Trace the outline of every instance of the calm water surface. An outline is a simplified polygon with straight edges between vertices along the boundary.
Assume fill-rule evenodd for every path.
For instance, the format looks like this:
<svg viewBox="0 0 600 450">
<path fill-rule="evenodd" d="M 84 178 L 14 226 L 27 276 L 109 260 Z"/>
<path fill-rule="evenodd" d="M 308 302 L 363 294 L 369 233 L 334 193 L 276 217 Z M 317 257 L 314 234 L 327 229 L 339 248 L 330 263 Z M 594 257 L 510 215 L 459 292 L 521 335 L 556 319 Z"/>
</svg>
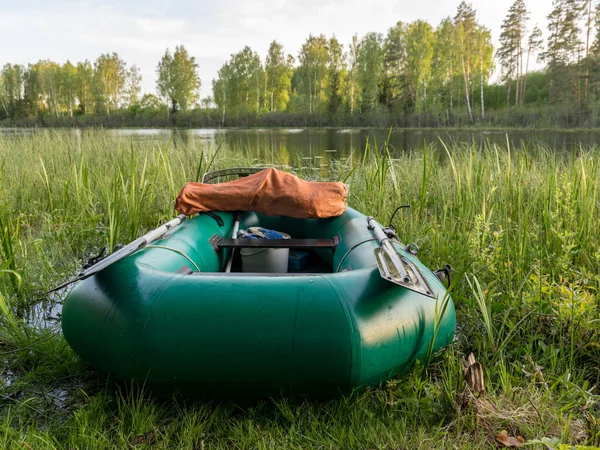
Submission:
<svg viewBox="0 0 600 450">
<path fill-rule="evenodd" d="M 43 133 L 76 133 L 83 139 L 90 134 L 104 133 L 118 140 L 150 141 L 163 144 L 171 142 L 174 147 L 188 146 L 214 148 L 222 142 L 233 148 L 244 148 L 259 149 L 265 152 L 286 152 L 291 155 L 301 154 L 304 158 L 312 158 L 325 155 L 330 158 L 340 158 L 363 153 L 367 140 L 380 146 L 388 137 L 389 129 L 300 129 L 201 129 L 181 130 L 159 129 L 117 129 L 100 131 L 96 130 L 64 130 L 0 129 L 0 134 L 17 137 L 24 134 Z M 425 144 L 433 144 L 442 149 L 442 143 L 450 145 L 471 144 L 483 149 L 489 144 L 496 144 L 505 149 L 508 141 L 513 149 L 540 144 L 552 149 L 560 149 L 569 150 L 581 146 L 585 147 L 600 146 L 600 130 L 571 132 L 542 130 L 516 131 L 413 130 L 412 130 L 394 129 L 390 136 L 391 154 L 422 149 Z"/>
</svg>

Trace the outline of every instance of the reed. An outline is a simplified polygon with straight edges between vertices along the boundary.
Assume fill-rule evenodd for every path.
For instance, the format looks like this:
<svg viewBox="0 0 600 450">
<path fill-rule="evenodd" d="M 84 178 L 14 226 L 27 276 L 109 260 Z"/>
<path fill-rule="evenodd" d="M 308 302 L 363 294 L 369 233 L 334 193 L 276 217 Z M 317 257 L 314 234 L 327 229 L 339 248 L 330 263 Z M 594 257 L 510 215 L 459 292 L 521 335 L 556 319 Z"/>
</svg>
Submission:
<svg viewBox="0 0 600 450">
<path fill-rule="evenodd" d="M 437 144 L 409 152 L 391 148 L 384 142 L 368 142 L 363 152 L 338 161 L 330 156 L 309 159 L 250 146 L 232 147 L 225 142 L 206 147 L 193 141 L 175 146 L 174 142 L 129 141 L 102 131 L 71 132 L 43 130 L 0 139 L 0 322 L 11 333 L 0 333 L 0 445 L 4 448 L 229 448 L 233 447 L 346 448 L 487 448 L 501 429 L 552 443 L 600 445 L 600 426 L 593 413 L 598 404 L 600 308 L 599 149 L 573 148 L 573 152 L 561 152 L 542 146 L 517 148 L 490 144 L 483 147 Z M 27 324 L 27 310 L 50 288 L 77 272 L 82 262 L 107 247 L 126 242 L 172 217 L 175 195 L 186 181 L 197 181 L 207 169 L 255 164 L 292 166 L 297 173 L 311 179 L 344 180 L 350 187 L 349 204 L 387 224 L 397 206 L 408 204 L 411 210 L 400 210 L 394 221 L 402 242 L 419 244 L 421 261 L 434 268 L 450 263 L 456 269 L 451 294 L 457 308 L 459 327 L 455 344 L 430 365 L 377 389 L 326 402 L 277 399 L 252 405 L 158 403 L 131 389 L 116 392 L 111 384 L 93 387 L 88 380 L 104 380 L 100 374 L 87 375 L 89 369 L 75 357 L 59 334 Z M 465 398 L 460 358 L 473 351 L 486 373 L 486 402 Z M 68 407 L 53 407 L 40 392 L 54 389 L 62 376 L 76 381 L 64 387 L 72 404 Z M 8 385 L 3 381 L 8 370 L 17 378 Z M 440 312 L 447 306 L 440 300 Z"/>
</svg>

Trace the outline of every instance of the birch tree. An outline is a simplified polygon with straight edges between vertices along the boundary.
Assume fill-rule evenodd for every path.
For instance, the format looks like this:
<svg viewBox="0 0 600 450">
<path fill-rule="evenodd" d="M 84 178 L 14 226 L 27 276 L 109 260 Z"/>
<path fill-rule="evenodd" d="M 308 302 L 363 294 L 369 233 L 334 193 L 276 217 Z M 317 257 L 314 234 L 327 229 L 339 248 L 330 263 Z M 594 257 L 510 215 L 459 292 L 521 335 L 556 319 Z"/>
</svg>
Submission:
<svg viewBox="0 0 600 450">
<path fill-rule="evenodd" d="M 157 67 L 157 91 L 160 97 L 164 99 L 166 103 L 170 105 L 170 111 L 175 112 L 179 110 L 185 111 L 196 103 L 199 98 L 201 83 L 199 76 L 197 72 L 198 66 L 194 57 L 190 56 L 188 52 L 183 45 L 176 46 L 175 50 L 172 55 L 169 49 L 166 50 Z"/>
<path fill-rule="evenodd" d="M 354 34 L 348 48 L 347 58 L 348 64 L 348 95 L 350 114 L 354 113 L 357 79 L 357 63 L 358 49 L 359 43 L 358 38 L 356 34 Z"/>
<path fill-rule="evenodd" d="M 97 110 L 108 114 L 112 111 L 118 110 L 120 106 L 122 93 L 125 86 L 126 78 L 126 63 L 115 53 L 110 54 L 106 53 L 99 56 L 94 65 L 94 92 L 96 99 Z"/>
<path fill-rule="evenodd" d="M 493 47 L 491 34 L 490 30 L 483 26 L 479 26 L 477 29 L 477 40 L 478 60 L 477 62 L 479 75 L 480 93 L 480 98 L 481 118 L 485 119 L 485 108 L 484 87 L 487 83 L 489 77 L 493 68 Z"/>
<path fill-rule="evenodd" d="M 317 112 L 321 112 L 323 103 L 325 99 L 324 90 L 326 76 L 328 57 L 328 42 L 325 36 L 321 34 L 317 36 L 310 35 L 301 48 L 298 59 L 300 64 L 298 68 L 298 89 L 301 94 L 307 96 L 309 105 L 309 113 Z"/>
<path fill-rule="evenodd" d="M 132 65 L 127 73 L 127 77 L 125 89 L 126 97 L 127 102 L 129 107 L 139 104 L 141 100 L 141 87 L 142 77 L 141 73 L 139 69 L 136 65 Z"/>
<path fill-rule="evenodd" d="M 92 102 L 92 95 L 94 75 L 94 71 L 91 64 L 87 59 L 86 61 L 77 63 L 76 74 L 76 85 L 77 97 L 80 112 L 85 115 L 89 112 L 88 107 Z"/>
<path fill-rule="evenodd" d="M 433 60 L 432 64 L 435 69 L 432 73 L 436 88 L 439 93 L 441 100 L 445 102 L 452 112 L 454 104 L 454 82 L 457 76 L 459 65 L 457 49 L 456 27 L 450 18 L 445 18 L 438 26 L 435 31 L 433 54 Z"/>
<path fill-rule="evenodd" d="M 275 40 L 270 44 L 265 63 L 265 70 L 266 90 L 265 95 L 268 106 L 268 111 L 273 112 L 284 111 L 290 99 L 291 79 L 293 68 L 290 64 L 291 61 L 286 56 L 282 45 Z"/>
<path fill-rule="evenodd" d="M 24 94 L 23 83 L 24 70 L 23 67 L 17 64 L 5 64 L 0 73 L 0 100 L 2 104 L 2 108 L 7 116 L 14 116 L 17 112 L 18 105 L 23 99 Z"/>
<path fill-rule="evenodd" d="M 338 113 L 344 102 L 343 95 L 345 90 L 346 76 L 346 66 L 343 49 L 343 45 L 333 36 L 328 42 L 327 78 L 327 108 L 329 117 L 332 118 Z"/>
<path fill-rule="evenodd" d="M 370 32 L 361 41 L 358 49 L 357 60 L 357 78 L 360 89 L 361 101 L 361 108 L 363 111 L 375 108 L 378 104 L 378 85 L 379 77 L 382 72 L 383 64 L 383 39 L 380 33 Z"/>
<path fill-rule="evenodd" d="M 408 78 L 413 87 L 417 110 L 425 109 L 427 101 L 427 87 L 431 74 L 431 65 L 433 56 L 434 38 L 433 30 L 430 24 L 421 20 L 417 20 L 408 26 L 406 32 L 406 52 L 407 72 Z"/>
<path fill-rule="evenodd" d="M 77 69 L 69 60 L 60 68 L 60 81 L 61 89 L 60 87 L 61 103 L 66 110 L 69 117 L 73 117 L 73 113 L 77 99 Z"/>
<path fill-rule="evenodd" d="M 470 95 L 472 70 L 474 65 L 474 61 L 477 57 L 476 45 L 477 35 L 476 37 L 477 30 L 476 13 L 471 4 L 467 4 L 464 0 L 459 4 L 455 20 L 459 54 L 464 83 L 464 94 L 470 120 L 473 122 L 473 118 Z"/>
</svg>

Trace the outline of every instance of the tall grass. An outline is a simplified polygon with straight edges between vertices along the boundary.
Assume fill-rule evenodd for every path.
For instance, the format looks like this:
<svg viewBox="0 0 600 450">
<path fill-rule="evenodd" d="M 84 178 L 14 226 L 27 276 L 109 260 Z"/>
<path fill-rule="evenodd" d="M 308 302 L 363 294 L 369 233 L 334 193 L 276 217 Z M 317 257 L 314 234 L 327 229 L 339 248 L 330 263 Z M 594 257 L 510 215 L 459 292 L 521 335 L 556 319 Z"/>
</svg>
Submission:
<svg viewBox="0 0 600 450">
<path fill-rule="evenodd" d="M 487 448 L 501 429 L 550 442 L 600 444 L 600 425 L 597 419 L 600 313 L 599 148 L 579 149 L 563 153 L 541 146 L 522 148 L 430 145 L 418 151 L 405 152 L 374 141 L 367 144 L 364 152 L 343 160 L 305 159 L 285 153 L 275 154 L 260 148 L 204 147 L 193 142 L 175 148 L 170 141 L 130 141 L 99 132 L 74 133 L 40 131 L 30 135 L 0 138 L 0 321 L 12 333 L 0 333 L 0 446 L 13 448 L 115 448 L 151 446 L 155 448 L 251 447 L 330 448 Z M 185 181 L 196 181 L 208 167 L 219 168 L 252 164 L 292 165 L 304 178 L 342 180 L 350 185 L 350 205 L 387 223 L 397 206 L 410 204 L 411 210 L 397 214 L 395 222 L 401 241 L 418 243 L 422 261 L 434 269 L 450 262 L 456 269 L 452 292 L 458 313 L 459 323 L 456 343 L 431 366 L 373 391 L 325 402 L 280 399 L 242 407 L 220 404 L 181 405 L 177 402 L 160 403 L 135 394 L 78 384 L 68 388 L 75 404 L 58 412 L 44 406 L 36 386 L 51 390 L 61 377 L 99 380 L 69 350 L 61 336 L 28 327 L 20 316 L 50 288 L 76 272 L 83 261 L 103 248 L 128 241 L 172 217 L 175 194 Z M 465 395 L 460 358 L 473 351 L 486 373 L 487 398 L 474 400 Z M 19 375 L 19 381 L 3 387 L 2 374 L 8 370 Z"/>
</svg>

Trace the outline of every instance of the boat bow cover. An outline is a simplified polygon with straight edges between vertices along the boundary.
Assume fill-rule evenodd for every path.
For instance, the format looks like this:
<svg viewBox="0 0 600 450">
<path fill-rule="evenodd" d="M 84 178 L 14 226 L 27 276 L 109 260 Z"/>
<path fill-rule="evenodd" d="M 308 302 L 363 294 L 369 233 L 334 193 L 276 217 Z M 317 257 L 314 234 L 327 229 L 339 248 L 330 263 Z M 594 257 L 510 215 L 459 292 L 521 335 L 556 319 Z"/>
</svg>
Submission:
<svg viewBox="0 0 600 450">
<path fill-rule="evenodd" d="M 200 212 L 213 211 L 253 211 L 262 213 L 266 215 L 277 215 L 298 218 L 327 218 L 340 216 L 346 209 L 347 186 L 340 182 L 311 182 L 303 180 L 292 174 L 278 170 L 273 167 L 227 183 L 211 184 L 193 182 L 188 182 L 180 192 L 176 200 L 175 209 L 183 214 L 190 215 Z"/>
</svg>

